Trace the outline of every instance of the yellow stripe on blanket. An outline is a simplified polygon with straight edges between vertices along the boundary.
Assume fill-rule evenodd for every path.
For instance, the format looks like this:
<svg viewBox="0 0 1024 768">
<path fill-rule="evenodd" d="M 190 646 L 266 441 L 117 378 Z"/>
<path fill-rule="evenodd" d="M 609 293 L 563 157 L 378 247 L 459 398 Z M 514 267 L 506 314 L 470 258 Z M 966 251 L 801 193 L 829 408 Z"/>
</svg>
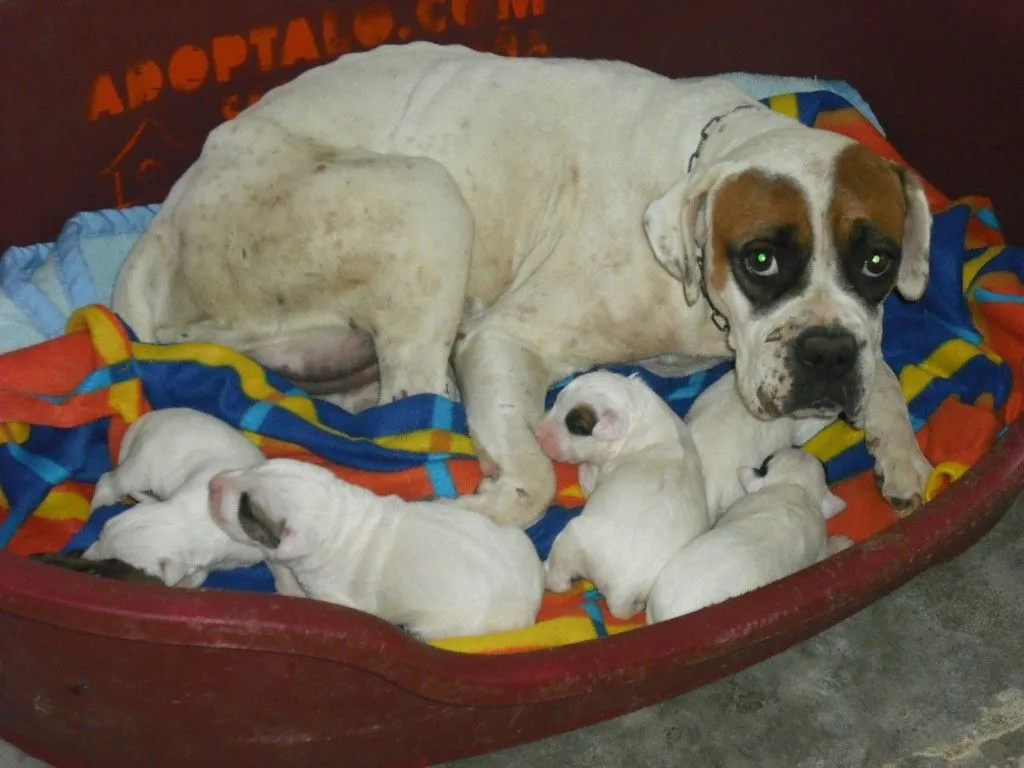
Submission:
<svg viewBox="0 0 1024 768">
<path fill-rule="evenodd" d="M 29 424 L 24 422 L 0 422 L 0 444 L 7 443 L 21 444 L 27 441 L 31 433 L 31 428 Z"/>
<path fill-rule="evenodd" d="M 418 453 L 456 453 L 476 456 L 475 448 L 471 440 L 468 436 L 450 433 L 435 429 L 424 429 L 405 433 L 382 436 L 374 440 L 381 447 Z"/>
<path fill-rule="evenodd" d="M 980 270 L 1004 251 L 1006 247 L 1005 245 L 1000 245 L 987 248 L 979 255 L 969 260 L 964 264 L 963 271 L 963 292 L 966 293 Z"/>
<path fill-rule="evenodd" d="M 463 653 L 502 653 L 519 652 L 565 645 L 599 638 L 592 620 L 583 616 L 567 616 L 545 620 L 523 629 L 478 636 L 469 636 L 429 641 L 430 645 L 446 650 Z M 645 626 L 644 614 L 640 614 L 638 620 L 607 627 L 608 635 L 615 635 Z"/>
<path fill-rule="evenodd" d="M 90 305 L 75 311 L 67 321 L 66 333 L 73 333 L 85 330 L 89 332 L 94 347 L 107 365 L 123 362 L 131 357 L 131 352 L 127 336 L 122 328 L 116 324 L 115 316 L 97 310 Z"/>
<path fill-rule="evenodd" d="M 796 93 L 789 93 L 770 97 L 769 102 L 770 108 L 774 111 L 795 119 L 799 119 L 799 105 Z"/>
<path fill-rule="evenodd" d="M 61 520 L 76 519 L 84 522 L 89 519 L 91 512 L 90 501 L 80 493 L 75 491 L 54 489 L 46 497 L 33 514 L 36 517 L 46 520 Z"/>
</svg>

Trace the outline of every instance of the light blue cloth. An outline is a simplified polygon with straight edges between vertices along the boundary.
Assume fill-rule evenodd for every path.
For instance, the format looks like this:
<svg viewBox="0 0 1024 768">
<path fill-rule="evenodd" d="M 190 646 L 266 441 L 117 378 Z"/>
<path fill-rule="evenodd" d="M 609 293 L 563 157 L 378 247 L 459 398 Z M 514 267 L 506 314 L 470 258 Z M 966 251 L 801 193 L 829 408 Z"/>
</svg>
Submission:
<svg viewBox="0 0 1024 768">
<path fill-rule="evenodd" d="M 111 209 L 76 214 L 66 224 L 55 242 L 8 248 L 0 258 L 0 353 L 31 345 L 62 334 L 68 317 L 75 310 L 92 302 L 109 306 L 117 274 L 138 237 L 150 223 L 159 206 L 151 205 L 117 210 Z M 734 72 L 723 76 L 758 100 L 785 93 L 798 93 L 826 90 L 837 94 L 857 109 L 881 131 L 877 118 L 859 93 L 845 81 Z"/>
<path fill-rule="evenodd" d="M 82 306 L 97 303 L 109 306 L 117 274 L 135 242 L 151 221 L 159 206 L 151 205 L 117 210 L 111 209 L 77 214 L 68 220 L 55 242 L 8 248 L 0 258 L 0 353 L 27 346 L 61 335 L 71 313 Z"/>
</svg>

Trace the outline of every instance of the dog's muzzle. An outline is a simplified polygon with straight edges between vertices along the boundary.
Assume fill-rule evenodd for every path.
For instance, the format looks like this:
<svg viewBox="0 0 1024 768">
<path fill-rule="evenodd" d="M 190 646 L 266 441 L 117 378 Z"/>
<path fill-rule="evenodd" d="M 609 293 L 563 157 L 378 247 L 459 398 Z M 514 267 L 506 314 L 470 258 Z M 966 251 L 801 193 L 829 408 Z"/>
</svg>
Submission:
<svg viewBox="0 0 1024 768">
<path fill-rule="evenodd" d="M 795 414 L 826 414 L 842 410 L 851 415 L 858 413 L 863 390 L 859 362 L 860 346 L 855 336 L 847 330 L 830 326 L 813 326 L 802 332 L 793 344 L 789 367 L 793 382 L 787 412 Z"/>
</svg>

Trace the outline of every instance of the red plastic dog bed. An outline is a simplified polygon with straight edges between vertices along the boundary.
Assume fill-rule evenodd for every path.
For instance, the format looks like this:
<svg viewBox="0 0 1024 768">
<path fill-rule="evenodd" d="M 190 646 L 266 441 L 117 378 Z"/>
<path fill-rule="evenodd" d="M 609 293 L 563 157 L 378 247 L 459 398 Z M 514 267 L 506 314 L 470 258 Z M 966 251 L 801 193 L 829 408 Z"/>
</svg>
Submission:
<svg viewBox="0 0 1024 768">
<path fill-rule="evenodd" d="M 962 552 L 996 522 L 1024 485 L 1024 428 L 1016 422 L 964 476 L 921 511 L 841 555 L 759 591 L 666 624 L 557 648 L 505 655 L 458 654 L 414 642 L 384 622 L 354 611 L 305 601 L 234 592 L 162 590 L 82 577 L 0 551 L 0 735 L 57 766 L 219 765 L 419 765 L 482 752 L 582 726 L 682 693 L 754 663 L 834 624 L 937 562 Z M 1001 2 L 932 4 L 926 21 L 910 1 L 859 7 L 809 2 L 617 2 L 593 0 L 416 0 L 276 3 L 263 10 L 235 0 L 212 4 L 109 1 L 48 6 L 13 0 L 0 5 L 3 176 L 0 245 L 44 241 L 75 211 L 159 201 L 197 152 L 207 131 L 273 86 L 335 55 L 388 42 L 428 38 L 516 54 L 623 58 L 673 76 L 740 70 L 839 77 L 856 85 L 883 120 L 892 142 L 923 175 L 946 192 L 990 194 L 1010 241 L 1024 241 L 1024 207 L 1016 171 L 1024 165 L 1024 145 L 1008 140 L 1020 120 L 1021 14 Z"/>
</svg>

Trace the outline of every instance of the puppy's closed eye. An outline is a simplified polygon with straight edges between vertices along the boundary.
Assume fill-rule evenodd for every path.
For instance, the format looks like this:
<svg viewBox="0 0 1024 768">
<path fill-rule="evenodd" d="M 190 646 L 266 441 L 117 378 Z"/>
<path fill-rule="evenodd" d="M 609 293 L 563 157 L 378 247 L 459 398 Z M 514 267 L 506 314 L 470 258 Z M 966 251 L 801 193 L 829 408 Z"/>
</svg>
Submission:
<svg viewBox="0 0 1024 768">
<path fill-rule="evenodd" d="M 565 424 L 567 429 L 571 434 L 579 436 L 590 436 L 594 428 L 598 421 L 598 417 L 594 409 L 589 406 L 583 405 L 572 409 L 565 415 Z"/>
<path fill-rule="evenodd" d="M 249 494 L 243 492 L 239 499 L 238 520 L 241 528 L 252 540 L 271 549 L 275 549 L 279 546 L 284 527 L 284 522 L 275 523 L 267 518 L 265 514 L 252 500 Z"/>
</svg>

